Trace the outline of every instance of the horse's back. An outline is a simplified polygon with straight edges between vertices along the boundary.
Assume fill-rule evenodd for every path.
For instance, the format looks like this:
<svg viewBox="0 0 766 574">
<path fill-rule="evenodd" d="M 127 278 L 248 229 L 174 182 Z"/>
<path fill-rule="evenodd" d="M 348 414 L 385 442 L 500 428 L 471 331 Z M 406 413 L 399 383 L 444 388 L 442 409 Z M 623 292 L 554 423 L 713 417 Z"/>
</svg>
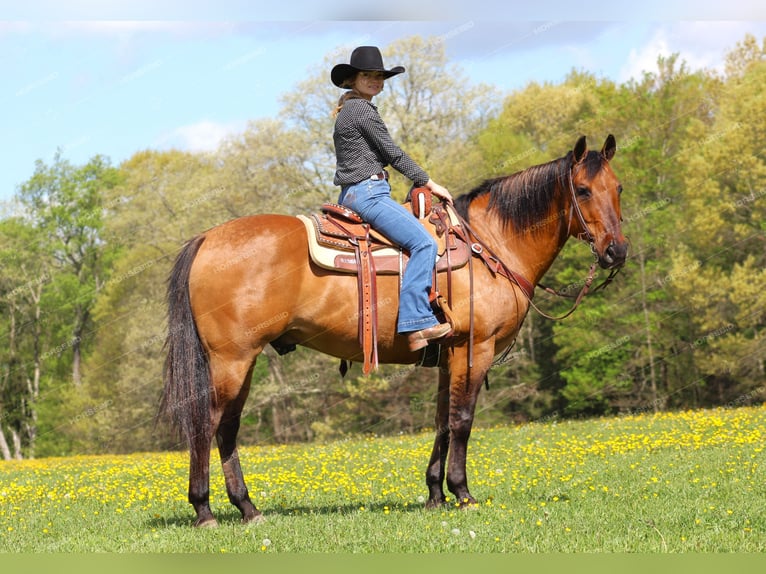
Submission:
<svg viewBox="0 0 766 574">
<path fill-rule="evenodd" d="M 230 220 L 210 229 L 204 233 L 206 246 L 205 250 L 213 248 L 229 251 L 234 249 L 249 248 L 263 246 L 261 255 L 267 255 L 273 252 L 278 245 L 288 245 L 294 242 L 305 244 L 306 240 L 302 225 L 297 217 L 278 214 L 260 214 L 258 215 L 245 216 Z"/>
</svg>

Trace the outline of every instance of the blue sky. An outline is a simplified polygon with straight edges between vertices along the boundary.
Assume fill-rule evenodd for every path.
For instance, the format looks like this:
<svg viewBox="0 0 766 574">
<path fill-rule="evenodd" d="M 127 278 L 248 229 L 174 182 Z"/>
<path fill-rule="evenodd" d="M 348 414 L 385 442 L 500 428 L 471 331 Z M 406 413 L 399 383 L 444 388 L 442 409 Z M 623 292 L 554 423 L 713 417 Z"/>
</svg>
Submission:
<svg viewBox="0 0 766 574">
<path fill-rule="evenodd" d="M 37 158 L 49 162 L 58 147 L 71 162 L 81 164 L 97 153 L 109 156 L 115 165 L 140 150 L 177 148 L 198 151 L 213 149 L 224 135 L 241 131 L 249 120 L 277 115 L 282 95 L 294 90 L 297 83 L 324 69 L 327 55 L 339 53 L 338 62 L 347 60 L 349 50 L 359 43 L 383 46 L 412 35 L 442 36 L 450 62 L 460 65 L 473 83 L 492 83 L 505 92 L 517 89 L 532 81 L 560 81 L 573 67 L 621 82 L 653 69 L 658 55 L 679 52 L 692 68 L 721 68 L 724 55 L 749 32 L 760 39 L 766 37 L 766 9 L 748 1 L 680 3 L 672 11 L 656 0 L 645 1 L 640 15 L 628 14 L 589 0 L 546 3 L 513 11 L 491 2 L 472 3 L 470 9 L 453 0 L 386 3 L 386 10 L 353 3 L 299 1 L 258 9 L 259 2 L 224 0 L 217 2 L 77 1 L 29 0 L 21 5 L 0 8 L 0 135 L 0 202 L 9 200 L 19 184 L 31 176 Z M 573 5 L 594 10 L 572 11 Z M 47 14 L 44 22 L 36 14 Z"/>
</svg>

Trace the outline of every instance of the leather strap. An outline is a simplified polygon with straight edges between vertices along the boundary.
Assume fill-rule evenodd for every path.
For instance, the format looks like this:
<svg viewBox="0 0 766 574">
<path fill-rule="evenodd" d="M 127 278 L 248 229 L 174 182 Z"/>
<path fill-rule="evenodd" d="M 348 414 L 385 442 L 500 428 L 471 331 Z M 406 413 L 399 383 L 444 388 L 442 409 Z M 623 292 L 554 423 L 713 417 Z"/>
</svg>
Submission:
<svg viewBox="0 0 766 574">
<path fill-rule="evenodd" d="M 453 226 L 452 228 L 470 247 L 473 253 L 481 259 L 493 274 L 500 275 L 508 279 L 519 287 L 528 299 L 531 301 L 534 295 L 534 285 L 520 274 L 507 267 L 497 255 L 482 241 L 465 220 L 462 217 L 460 222 L 463 229 Z"/>
<path fill-rule="evenodd" d="M 355 256 L 357 261 L 358 309 L 358 338 L 363 354 L 363 374 L 368 374 L 378 366 L 377 331 L 377 300 L 375 263 L 371 253 L 371 247 L 370 228 L 369 224 L 363 224 L 365 236 L 359 236 L 349 232 L 340 222 L 334 221 L 333 223 L 348 234 L 348 240 L 354 247 Z M 341 362 L 341 376 L 345 375 L 347 367 Z"/>
<path fill-rule="evenodd" d="M 430 214 L 429 221 L 434 224 L 438 235 L 445 235 L 445 256 L 447 267 L 446 273 L 447 291 L 447 303 L 451 309 L 452 303 L 452 271 L 451 248 L 454 244 L 455 238 L 453 227 L 450 222 L 448 212 L 440 205 L 432 205 L 429 198 Z M 417 188 L 413 193 L 421 191 L 419 195 L 423 195 L 422 190 L 430 192 L 427 188 Z"/>
<path fill-rule="evenodd" d="M 357 275 L 359 298 L 358 310 L 359 314 L 358 330 L 360 343 L 363 353 L 363 374 L 368 374 L 378 366 L 377 333 L 377 306 L 376 277 L 374 261 L 370 249 L 369 226 L 364 226 L 368 231 L 367 236 L 354 239 L 355 248 L 359 271 Z"/>
<path fill-rule="evenodd" d="M 384 170 L 380 172 L 372 175 L 369 179 L 377 181 L 387 180 L 389 179 L 389 175 L 387 171 L 388 170 L 382 169 Z"/>
</svg>

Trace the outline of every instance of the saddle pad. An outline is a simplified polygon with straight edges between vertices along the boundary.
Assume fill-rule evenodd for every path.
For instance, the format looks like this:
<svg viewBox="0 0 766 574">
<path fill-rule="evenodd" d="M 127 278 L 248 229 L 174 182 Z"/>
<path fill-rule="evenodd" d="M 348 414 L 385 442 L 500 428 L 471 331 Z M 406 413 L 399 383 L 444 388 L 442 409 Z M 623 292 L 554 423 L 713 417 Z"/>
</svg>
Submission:
<svg viewBox="0 0 766 574">
<path fill-rule="evenodd" d="M 298 219 L 302 221 L 307 231 L 309 250 L 312 259 L 318 266 L 328 269 L 356 274 L 357 270 L 355 254 L 351 251 L 336 249 L 318 243 L 316 239 L 316 228 L 312 218 L 302 215 L 297 215 Z M 399 274 L 399 260 L 400 250 L 392 247 L 387 247 L 374 251 L 373 256 L 378 274 Z M 397 262 L 394 269 L 390 264 L 391 260 Z M 383 264 L 382 258 L 386 258 L 388 264 Z"/>
</svg>

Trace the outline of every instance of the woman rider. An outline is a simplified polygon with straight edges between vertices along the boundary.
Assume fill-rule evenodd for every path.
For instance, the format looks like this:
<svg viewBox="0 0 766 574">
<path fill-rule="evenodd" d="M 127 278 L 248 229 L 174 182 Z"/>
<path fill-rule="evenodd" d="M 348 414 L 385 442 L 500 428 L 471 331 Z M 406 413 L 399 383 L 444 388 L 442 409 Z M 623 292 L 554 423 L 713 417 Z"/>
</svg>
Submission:
<svg viewBox="0 0 766 574">
<path fill-rule="evenodd" d="M 349 64 L 338 64 L 331 70 L 331 79 L 334 85 L 348 90 L 339 99 L 333 136 L 337 162 L 334 184 L 341 187 L 338 203 L 355 211 L 375 229 L 409 252 L 409 259 L 401 283 L 397 332 L 407 336 L 410 350 L 415 351 L 425 347 L 430 340 L 442 338 L 450 333 L 451 325 L 437 321 L 428 300 L 437 253 L 436 242 L 415 217 L 391 197 L 391 189 L 385 167 L 389 165 L 410 179 L 417 187 L 426 186 L 435 195 L 448 202 L 453 201 L 447 189 L 430 179 L 427 173 L 394 143 L 372 99 L 383 90 L 385 80 L 406 70 L 401 66 L 385 69 L 379 49 L 373 46 L 360 46 L 351 53 Z"/>
</svg>

